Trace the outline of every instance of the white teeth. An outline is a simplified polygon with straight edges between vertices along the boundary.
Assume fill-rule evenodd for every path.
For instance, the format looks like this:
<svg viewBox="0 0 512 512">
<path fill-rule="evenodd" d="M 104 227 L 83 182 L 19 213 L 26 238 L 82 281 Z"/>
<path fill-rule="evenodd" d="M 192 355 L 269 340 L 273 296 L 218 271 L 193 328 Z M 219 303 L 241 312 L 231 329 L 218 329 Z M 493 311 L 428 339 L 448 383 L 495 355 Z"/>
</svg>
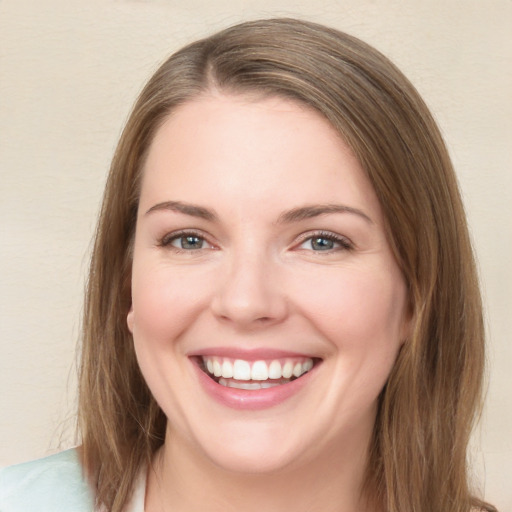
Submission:
<svg viewBox="0 0 512 512">
<path fill-rule="evenodd" d="M 233 368 L 233 378 L 239 380 L 247 380 L 245 381 L 251 380 L 251 368 L 249 362 L 242 360 L 237 359 L 234 363 Z"/>
<path fill-rule="evenodd" d="M 296 363 L 293 369 L 293 374 L 295 377 L 299 377 L 302 373 L 302 364 L 300 363 Z"/>
<path fill-rule="evenodd" d="M 273 382 L 263 382 L 259 384 L 262 389 L 265 389 L 278 386 L 281 385 L 281 384 Z"/>
<path fill-rule="evenodd" d="M 304 373 L 312 369 L 313 365 L 313 361 L 312 359 L 308 359 L 303 363 L 302 367 L 303 373 Z"/>
<path fill-rule="evenodd" d="M 268 371 L 268 378 L 273 379 L 278 379 L 282 377 L 282 374 L 281 365 L 279 361 L 273 360 L 269 366 Z"/>
<path fill-rule="evenodd" d="M 231 379 L 227 380 L 223 378 L 220 378 L 218 383 L 226 387 L 234 388 L 239 389 L 250 390 L 265 389 L 278 386 L 280 385 L 280 383 L 264 382 L 254 382 L 238 381 Z"/>
<path fill-rule="evenodd" d="M 314 363 L 312 358 L 294 358 L 268 361 L 260 360 L 252 362 L 240 359 L 234 360 L 228 358 L 205 356 L 203 358 L 204 369 L 212 376 L 223 379 L 233 379 L 237 381 L 262 381 L 284 379 L 289 379 L 293 377 L 299 377 L 313 368 Z M 272 387 L 266 384 L 279 385 L 275 383 L 265 383 L 265 387 Z M 226 386 L 231 386 L 230 381 L 224 381 Z M 250 387 L 240 389 L 260 389 L 261 387 L 254 388 Z M 259 387 L 260 382 L 246 384 L 257 384 Z"/>
<path fill-rule="evenodd" d="M 257 361 L 253 363 L 251 371 L 251 379 L 254 380 L 263 381 L 268 379 L 269 375 L 268 367 L 264 361 Z"/>
<path fill-rule="evenodd" d="M 222 364 L 222 377 L 227 378 L 232 378 L 233 376 L 233 366 L 230 361 L 226 360 L 224 360 Z"/>
<path fill-rule="evenodd" d="M 216 377 L 218 377 L 222 376 L 222 368 L 219 361 L 216 358 L 213 362 L 213 372 Z"/>
<path fill-rule="evenodd" d="M 289 361 L 287 361 L 283 367 L 282 372 L 282 377 L 285 378 L 289 378 L 292 376 L 293 372 L 293 363 Z"/>
<path fill-rule="evenodd" d="M 231 381 L 229 384 L 229 387 L 248 390 L 252 390 L 261 389 L 261 384 L 256 382 L 248 382 L 244 381 L 238 382 Z"/>
</svg>

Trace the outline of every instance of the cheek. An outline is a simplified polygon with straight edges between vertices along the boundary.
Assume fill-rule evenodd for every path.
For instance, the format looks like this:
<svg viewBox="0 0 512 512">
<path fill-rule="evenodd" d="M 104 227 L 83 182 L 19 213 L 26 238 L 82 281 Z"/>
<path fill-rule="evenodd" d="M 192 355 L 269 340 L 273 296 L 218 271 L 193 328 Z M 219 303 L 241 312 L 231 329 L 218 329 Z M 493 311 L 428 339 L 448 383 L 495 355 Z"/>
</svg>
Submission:
<svg viewBox="0 0 512 512">
<path fill-rule="evenodd" d="M 181 335 L 193 322 L 199 313 L 204 299 L 200 291 L 207 291 L 198 285 L 205 280 L 199 277 L 195 278 L 175 268 L 171 270 L 164 265 L 135 265 L 132 276 L 132 309 L 130 313 L 135 351 L 141 371 L 153 395 L 168 417 L 175 421 L 180 418 L 181 404 L 192 399 L 189 387 L 185 385 L 187 376 L 181 361 L 185 347 L 180 342 Z"/>
<path fill-rule="evenodd" d="M 346 269 L 346 271 L 330 272 L 325 275 L 317 275 L 315 281 L 300 292 L 295 292 L 296 296 L 303 297 L 300 308 L 332 344 L 336 345 L 341 350 L 361 350 L 365 347 L 369 349 L 374 347 L 379 351 L 388 347 L 394 352 L 400 345 L 404 319 L 406 290 L 402 278 L 393 272 L 373 271 L 358 272 L 353 269 Z"/>
<path fill-rule="evenodd" d="M 182 331 L 189 325 L 202 309 L 209 291 L 205 287 L 209 280 L 201 275 L 174 268 L 172 271 L 164 266 L 152 268 L 134 268 L 132 279 L 132 312 L 135 342 L 141 337 L 145 343 L 161 343 L 165 345 L 179 337 Z"/>
</svg>

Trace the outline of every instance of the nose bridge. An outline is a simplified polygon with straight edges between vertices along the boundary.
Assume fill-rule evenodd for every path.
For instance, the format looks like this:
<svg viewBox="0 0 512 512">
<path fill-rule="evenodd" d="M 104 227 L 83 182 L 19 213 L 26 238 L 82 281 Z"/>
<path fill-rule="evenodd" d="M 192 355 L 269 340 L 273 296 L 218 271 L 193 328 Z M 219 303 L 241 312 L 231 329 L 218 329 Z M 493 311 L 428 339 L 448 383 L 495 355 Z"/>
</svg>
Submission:
<svg viewBox="0 0 512 512">
<path fill-rule="evenodd" d="M 286 313 L 286 301 L 283 291 L 278 282 L 278 264 L 276 260 L 265 247 L 254 240 L 247 240 L 231 249 L 224 262 L 224 270 L 219 277 L 217 289 L 212 302 L 212 307 L 216 316 L 240 325 L 257 325 L 274 323 L 282 320 Z"/>
</svg>

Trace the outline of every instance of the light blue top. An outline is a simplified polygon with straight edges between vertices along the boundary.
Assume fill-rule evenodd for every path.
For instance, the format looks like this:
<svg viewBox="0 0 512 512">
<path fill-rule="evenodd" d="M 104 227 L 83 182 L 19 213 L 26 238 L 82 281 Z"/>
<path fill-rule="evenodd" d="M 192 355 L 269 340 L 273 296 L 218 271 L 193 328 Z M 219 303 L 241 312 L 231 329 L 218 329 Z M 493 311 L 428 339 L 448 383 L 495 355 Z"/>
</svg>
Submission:
<svg viewBox="0 0 512 512">
<path fill-rule="evenodd" d="M 84 477 L 76 449 L 70 449 L 45 458 L 8 467 L 0 470 L 0 512 L 95 512 L 93 492 Z M 139 478 L 131 501 L 125 512 L 144 512 L 145 478 Z"/>
</svg>

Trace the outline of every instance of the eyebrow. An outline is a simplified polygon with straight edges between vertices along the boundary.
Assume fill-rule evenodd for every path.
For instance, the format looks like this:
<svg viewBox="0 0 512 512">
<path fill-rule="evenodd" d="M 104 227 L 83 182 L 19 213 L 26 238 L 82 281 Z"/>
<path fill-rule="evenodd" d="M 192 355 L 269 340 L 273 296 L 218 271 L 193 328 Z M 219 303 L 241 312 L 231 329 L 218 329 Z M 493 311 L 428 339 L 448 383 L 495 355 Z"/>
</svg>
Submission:
<svg viewBox="0 0 512 512">
<path fill-rule="evenodd" d="M 151 207 L 146 213 L 146 215 L 155 211 L 168 210 L 177 212 L 209 221 L 214 221 L 218 219 L 218 217 L 215 212 L 204 207 L 178 201 L 167 201 L 165 202 L 159 203 Z"/>
<path fill-rule="evenodd" d="M 284 224 L 296 222 L 328 214 L 339 213 L 347 213 L 356 215 L 362 218 L 369 223 L 373 225 L 373 220 L 361 210 L 349 206 L 337 204 L 319 204 L 317 205 L 310 205 L 294 208 L 280 214 L 277 220 L 276 224 Z M 218 216 L 214 211 L 204 207 L 188 203 L 184 203 L 179 201 L 167 201 L 156 204 L 146 211 L 146 215 L 155 211 L 166 210 L 174 211 L 213 222 L 218 220 Z"/>
<path fill-rule="evenodd" d="M 309 205 L 292 209 L 281 214 L 278 219 L 277 223 L 290 223 L 297 222 L 308 219 L 327 214 L 340 213 L 347 213 L 359 216 L 369 223 L 373 225 L 373 220 L 361 210 L 349 206 L 337 204 L 320 204 L 318 205 Z"/>
</svg>

